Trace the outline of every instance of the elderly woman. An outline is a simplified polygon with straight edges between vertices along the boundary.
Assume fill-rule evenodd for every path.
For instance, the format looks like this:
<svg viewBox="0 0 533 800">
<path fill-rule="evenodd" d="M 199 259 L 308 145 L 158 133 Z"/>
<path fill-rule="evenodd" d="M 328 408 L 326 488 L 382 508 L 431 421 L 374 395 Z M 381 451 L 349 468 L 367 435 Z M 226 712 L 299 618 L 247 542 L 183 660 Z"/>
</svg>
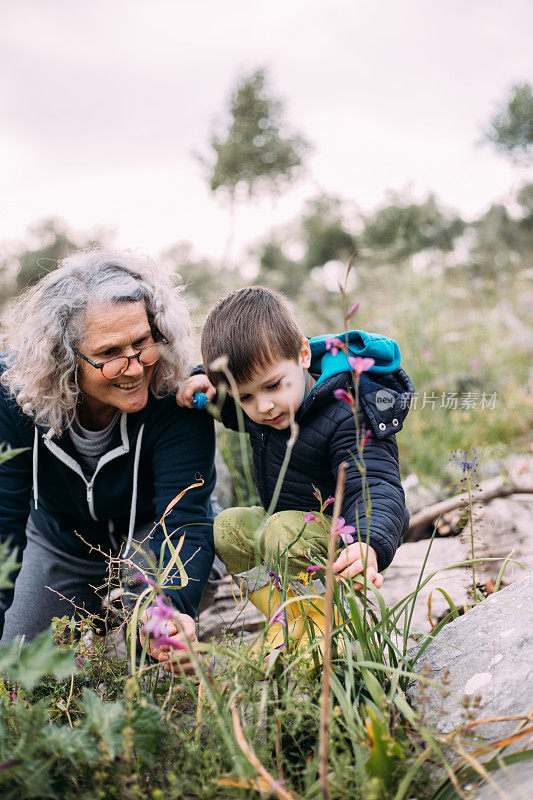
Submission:
<svg viewBox="0 0 533 800">
<path fill-rule="evenodd" d="M 194 618 L 214 557 L 210 497 L 215 481 L 213 424 L 207 415 L 176 407 L 175 388 L 188 371 L 192 330 L 186 305 L 169 281 L 157 273 L 147 260 L 129 255 L 91 251 L 69 256 L 57 268 L 15 301 L 7 317 L 0 394 L 0 442 L 29 449 L 0 466 L 0 538 L 10 540 L 23 560 L 13 588 L 0 599 L 0 634 L 3 642 L 23 634 L 29 638 L 49 626 L 53 616 L 73 615 L 73 604 L 95 614 L 102 604 L 94 588 L 105 584 L 107 564 L 103 553 L 133 552 L 132 541 L 143 542 L 176 494 L 196 483 L 166 516 L 166 527 L 175 544 L 185 534 L 180 554 L 189 579 L 182 589 L 178 571 L 171 573 L 167 594 L 179 613 L 177 629 L 194 640 Z M 165 537 L 159 525 L 147 543 L 158 562 Z M 167 658 L 150 639 L 150 655 L 161 660 Z M 170 559 L 169 547 L 164 548 L 163 563 Z"/>
</svg>

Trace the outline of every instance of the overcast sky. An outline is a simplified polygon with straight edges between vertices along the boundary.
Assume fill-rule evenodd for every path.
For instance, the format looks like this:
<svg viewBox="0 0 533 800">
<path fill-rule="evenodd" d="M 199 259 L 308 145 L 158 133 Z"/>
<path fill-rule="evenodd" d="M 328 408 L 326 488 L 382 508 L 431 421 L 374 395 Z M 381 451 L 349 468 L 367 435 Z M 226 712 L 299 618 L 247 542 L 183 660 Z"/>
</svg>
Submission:
<svg viewBox="0 0 533 800">
<path fill-rule="evenodd" d="M 479 214 L 494 200 L 506 198 L 520 179 L 519 172 L 488 146 L 478 146 L 483 126 L 514 83 L 531 79 L 531 39 L 533 4 L 528 0 L 433 0 L 271 0 L 262 3 L 245 0 L 0 0 L 0 176 L 1 184 L 0 243 L 22 237 L 27 226 L 43 216 L 59 215 L 81 233 L 102 226 L 115 230 L 117 246 L 143 249 L 154 255 L 174 242 L 190 240 L 198 254 L 222 255 L 228 224 L 228 212 L 210 196 L 195 153 L 207 154 L 210 135 L 237 78 L 259 66 L 268 67 L 273 92 L 285 99 L 287 123 L 313 142 L 307 176 L 276 203 L 268 200 L 239 209 L 237 220 L 238 247 L 266 233 L 271 226 L 290 220 L 319 189 L 340 196 L 368 212 L 392 190 L 410 190 L 416 199 L 433 190 L 443 202 L 469 216 Z"/>
</svg>

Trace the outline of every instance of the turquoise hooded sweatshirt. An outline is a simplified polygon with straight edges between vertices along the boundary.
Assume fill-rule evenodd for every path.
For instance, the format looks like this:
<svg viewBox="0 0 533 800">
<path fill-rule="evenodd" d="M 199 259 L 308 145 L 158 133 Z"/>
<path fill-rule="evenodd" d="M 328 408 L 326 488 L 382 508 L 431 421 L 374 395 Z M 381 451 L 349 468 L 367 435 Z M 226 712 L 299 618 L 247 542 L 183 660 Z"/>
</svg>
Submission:
<svg viewBox="0 0 533 800">
<path fill-rule="evenodd" d="M 348 362 L 346 354 L 340 349 L 334 355 L 331 349 L 326 346 L 327 340 L 338 339 L 347 345 L 349 357 L 373 358 L 376 363 L 367 372 L 371 374 L 389 374 L 400 368 L 401 356 L 399 346 L 396 341 L 376 333 L 369 333 L 364 331 L 355 330 L 334 335 L 328 334 L 309 339 L 311 354 L 311 362 L 309 370 L 312 374 L 320 374 L 319 384 L 334 375 L 344 372 L 349 372 L 353 370 Z"/>
</svg>

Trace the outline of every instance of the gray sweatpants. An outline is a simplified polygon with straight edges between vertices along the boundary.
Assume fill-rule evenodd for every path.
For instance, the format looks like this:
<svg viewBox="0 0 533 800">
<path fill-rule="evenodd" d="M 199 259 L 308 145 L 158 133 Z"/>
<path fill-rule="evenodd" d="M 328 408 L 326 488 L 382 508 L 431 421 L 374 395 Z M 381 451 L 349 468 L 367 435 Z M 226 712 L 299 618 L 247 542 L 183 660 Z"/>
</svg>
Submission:
<svg viewBox="0 0 533 800">
<path fill-rule="evenodd" d="M 22 565 L 16 580 L 13 603 L 5 615 L 4 630 L 0 645 L 22 635 L 28 640 L 49 627 L 53 617 L 74 616 L 75 606 L 90 614 L 101 614 L 103 600 L 107 594 L 108 560 L 93 561 L 67 554 L 51 545 L 29 519 L 26 530 L 27 544 L 23 554 Z M 215 564 L 199 608 L 206 608 L 205 600 L 211 601 L 220 579 Z M 135 530 L 134 541 L 143 542 L 144 550 L 149 543 L 146 539 L 152 526 L 142 526 Z M 142 554 L 130 552 L 130 558 L 141 566 Z M 124 582 L 129 576 L 122 571 L 121 578 Z"/>
</svg>

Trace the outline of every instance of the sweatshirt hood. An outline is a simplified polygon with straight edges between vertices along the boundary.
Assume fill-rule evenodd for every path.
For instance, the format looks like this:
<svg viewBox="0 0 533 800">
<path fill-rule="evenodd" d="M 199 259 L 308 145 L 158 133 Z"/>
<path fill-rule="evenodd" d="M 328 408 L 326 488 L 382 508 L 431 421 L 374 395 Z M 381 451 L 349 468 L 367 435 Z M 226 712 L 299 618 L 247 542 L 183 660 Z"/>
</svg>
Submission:
<svg viewBox="0 0 533 800">
<path fill-rule="evenodd" d="M 333 338 L 337 338 L 347 344 L 350 357 L 374 358 L 375 363 L 367 372 L 371 374 L 379 375 L 390 374 L 399 368 L 401 360 L 400 350 L 396 341 L 376 333 L 355 330 L 335 335 L 326 334 L 309 339 L 311 354 L 311 364 L 308 370 L 313 374 L 319 374 L 318 384 L 335 375 L 351 371 L 346 354 L 339 349 L 334 356 L 331 350 L 326 348 L 326 340 Z"/>
</svg>

